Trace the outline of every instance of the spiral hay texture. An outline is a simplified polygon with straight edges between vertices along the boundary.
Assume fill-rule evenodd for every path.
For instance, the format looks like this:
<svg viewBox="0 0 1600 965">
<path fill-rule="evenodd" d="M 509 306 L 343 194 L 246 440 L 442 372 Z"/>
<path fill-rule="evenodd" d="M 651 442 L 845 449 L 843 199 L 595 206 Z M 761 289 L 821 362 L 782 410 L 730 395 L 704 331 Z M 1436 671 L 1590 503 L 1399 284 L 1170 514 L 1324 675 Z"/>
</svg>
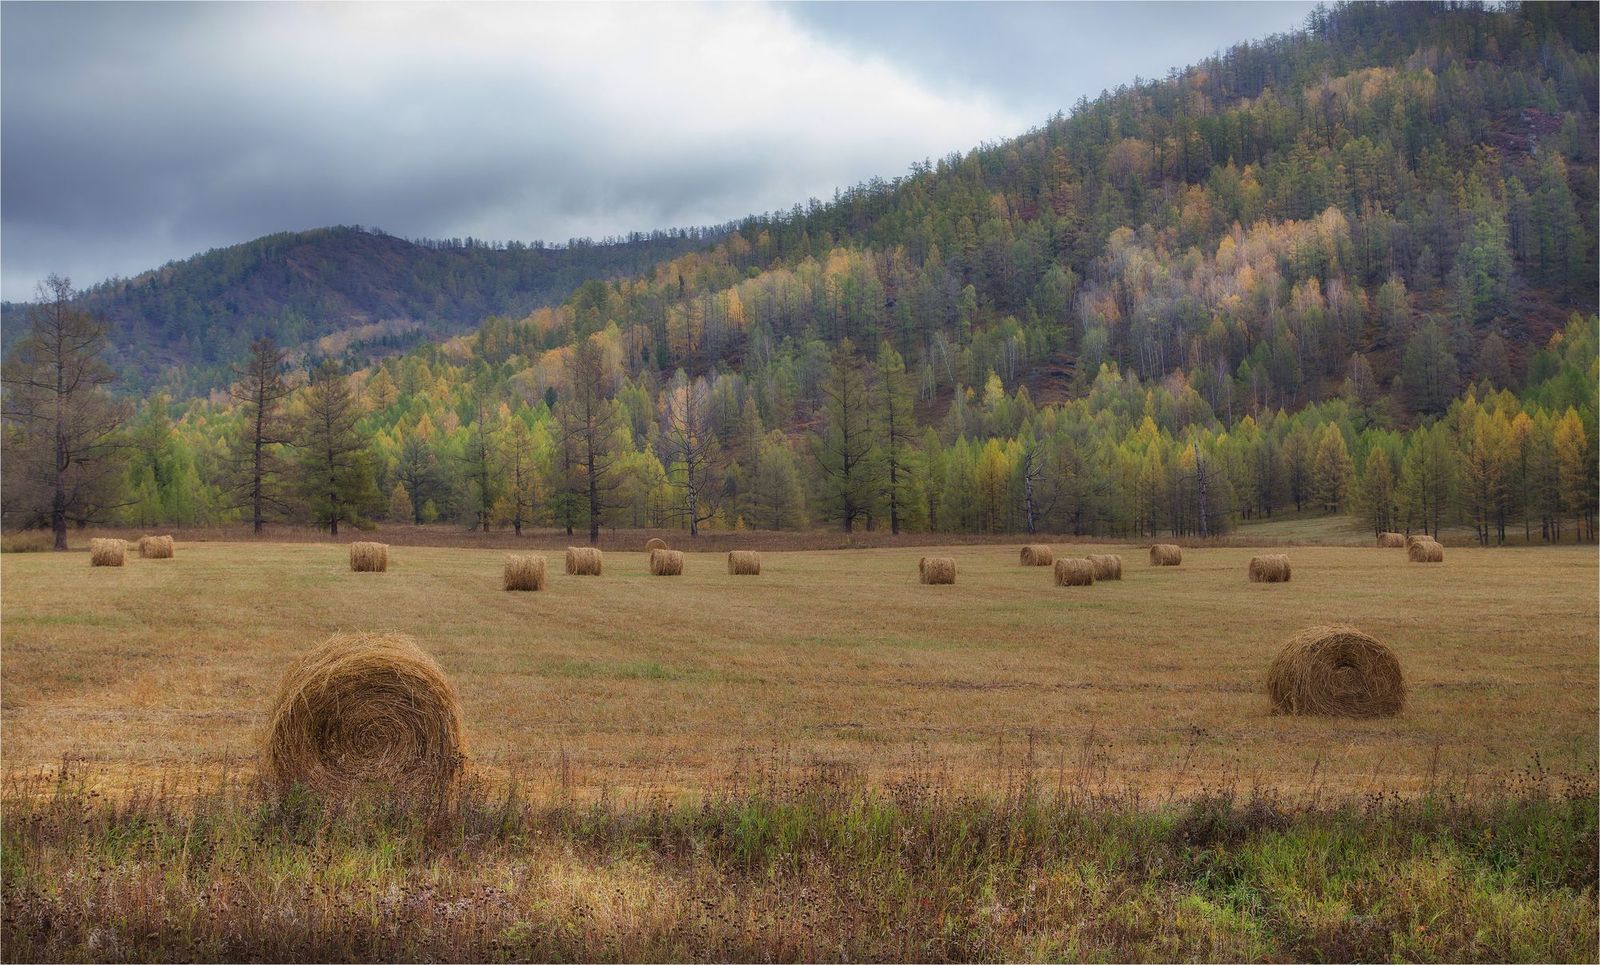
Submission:
<svg viewBox="0 0 1600 965">
<path fill-rule="evenodd" d="M 536 555 L 508 554 L 505 559 L 503 582 L 503 588 L 507 591 L 539 591 L 545 588 L 547 567 L 545 557 Z"/>
<path fill-rule="evenodd" d="M 954 584 L 956 580 L 956 562 L 954 558 L 946 557 L 923 557 L 919 561 L 920 580 L 922 584 L 935 585 Z"/>
<path fill-rule="evenodd" d="M 1368 635 L 1350 626 L 1314 626 L 1303 629 L 1289 639 L 1270 667 L 1267 685 L 1274 712 L 1359 718 L 1393 716 L 1403 711 L 1406 700 L 1406 688 L 1400 665 L 1392 649 Z"/>
<path fill-rule="evenodd" d="M 171 535 L 157 536 L 148 536 L 141 536 L 137 542 L 138 553 L 141 558 L 156 559 L 169 559 L 174 557 L 174 539 Z"/>
<path fill-rule="evenodd" d="M 1408 558 L 1411 562 L 1426 563 L 1439 563 L 1443 561 L 1443 548 L 1441 544 L 1430 539 L 1419 539 L 1412 542 L 1407 548 Z"/>
<path fill-rule="evenodd" d="M 1182 548 L 1175 544 L 1153 544 L 1150 549 L 1149 555 L 1150 565 L 1161 566 L 1176 566 L 1182 563 Z"/>
<path fill-rule="evenodd" d="M 665 540 L 658 537 L 653 537 L 646 541 L 645 546 L 645 551 L 650 552 L 659 549 L 669 549 L 668 545 Z"/>
<path fill-rule="evenodd" d="M 1083 586 L 1092 585 L 1095 580 L 1093 564 L 1086 558 L 1062 558 L 1054 562 L 1054 577 L 1056 586 Z"/>
<path fill-rule="evenodd" d="M 1020 553 L 1020 566 L 1049 566 L 1053 564 L 1054 560 L 1053 550 L 1048 545 L 1040 544 L 1030 544 L 1022 547 Z"/>
<path fill-rule="evenodd" d="M 1107 554 L 1088 555 L 1087 560 L 1091 565 L 1093 578 L 1097 581 L 1115 580 L 1120 581 L 1122 577 L 1122 560 L 1121 555 Z"/>
<path fill-rule="evenodd" d="M 565 566 L 567 575 L 585 575 L 598 576 L 602 575 L 603 565 L 603 556 L 600 549 L 592 547 L 568 547 L 566 551 Z"/>
<path fill-rule="evenodd" d="M 126 550 L 126 540 L 111 538 L 92 538 L 89 545 L 91 566 L 97 567 L 106 566 L 120 567 L 125 564 Z"/>
<path fill-rule="evenodd" d="M 1380 532 L 1377 537 L 1377 546 L 1384 548 L 1401 548 L 1407 546 L 1407 539 L 1405 535 L 1397 532 Z"/>
<path fill-rule="evenodd" d="M 652 576 L 681 576 L 684 569 L 684 552 L 667 549 L 657 549 L 650 552 L 650 571 Z"/>
<path fill-rule="evenodd" d="M 1291 567 L 1287 555 L 1275 554 L 1255 557 L 1250 560 L 1248 571 L 1249 581 L 1257 583 L 1269 583 L 1288 582 L 1291 577 Z"/>
<path fill-rule="evenodd" d="M 337 634 L 290 666 L 283 678 L 261 745 L 263 772 L 282 793 L 299 783 L 323 795 L 345 796 L 368 789 L 387 794 L 444 796 L 462 773 L 466 751 L 457 695 L 438 665 L 408 637 L 391 634 Z"/>
<path fill-rule="evenodd" d="M 350 569 L 356 572 L 386 572 L 388 560 L 388 545 L 383 543 L 358 541 L 350 544 Z"/>
<path fill-rule="evenodd" d="M 759 553 L 754 551 L 730 551 L 727 560 L 728 574 L 733 575 L 759 575 L 761 571 L 761 558 Z"/>
</svg>

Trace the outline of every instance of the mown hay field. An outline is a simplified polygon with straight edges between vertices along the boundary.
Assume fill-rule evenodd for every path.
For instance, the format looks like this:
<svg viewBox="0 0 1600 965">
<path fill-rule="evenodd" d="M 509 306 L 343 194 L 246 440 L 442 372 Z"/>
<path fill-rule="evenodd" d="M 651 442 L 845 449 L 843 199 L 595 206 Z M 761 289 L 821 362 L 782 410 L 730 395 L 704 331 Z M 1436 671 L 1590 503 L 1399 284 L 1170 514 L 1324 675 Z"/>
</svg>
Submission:
<svg viewBox="0 0 1600 965">
<path fill-rule="evenodd" d="M 1171 790 L 1243 785 L 1354 796 L 1376 790 L 1416 791 L 1440 782 L 1486 787 L 1535 761 L 1551 771 L 1587 771 L 1596 765 L 1596 555 L 1592 547 L 1481 550 L 1452 547 L 1444 565 L 1414 566 L 1401 549 L 1296 547 L 1292 583 L 1252 585 L 1245 576 L 1254 548 L 1186 548 L 1181 566 L 1149 567 L 1142 545 L 1057 544 L 1057 554 L 1121 553 L 1124 579 L 1069 590 L 1054 586 L 1050 569 L 1019 567 L 1017 545 L 764 553 L 760 580 L 731 578 L 720 555 L 689 552 L 682 578 L 653 580 L 645 553 L 608 550 L 603 577 L 567 577 L 554 550 L 544 593 L 504 593 L 502 550 L 392 547 L 387 573 L 351 573 L 345 544 L 185 543 L 176 559 L 93 569 L 83 553 L 0 556 L 0 651 L 6 769 L 13 772 L 75 760 L 106 782 L 136 784 L 162 773 L 210 772 L 250 761 L 285 666 L 334 632 L 392 630 L 415 636 L 457 687 L 477 773 L 586 788 L 690 790 L 768 760 L 828 767 L 874 783 L 933 765 L 950 781 L 979 788 L 1001 784 L 1025 756 L 1041 773 Z M 1268 665 L 1294 630 L 1316 623 L 1352 623 L 1395 650 L 1411 694 L 1401 717 L 1371 720 L 1273 716 L 1264 685 Z M 956 558 L 961 578 L 952 586 L 921 585 L 916 561 L 929 553 Z"/>
</svg>

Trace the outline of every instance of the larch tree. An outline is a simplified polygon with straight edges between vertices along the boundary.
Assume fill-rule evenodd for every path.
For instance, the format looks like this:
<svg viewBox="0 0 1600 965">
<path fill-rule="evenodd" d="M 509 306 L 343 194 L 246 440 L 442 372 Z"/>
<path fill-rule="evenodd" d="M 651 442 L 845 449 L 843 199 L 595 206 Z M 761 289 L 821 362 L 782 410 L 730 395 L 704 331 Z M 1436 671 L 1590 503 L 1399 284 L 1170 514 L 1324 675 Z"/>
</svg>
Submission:
<svg viewBox="0 0 1600 965">
<path fill-rule="evenodd" d="M 234 369 L 235 380 L 229 391 L 241 414 L 243 430 L 237 445 L 231 449 L 231 495 L 235 506 L 242 508 L 249 518 L 254 535 L 261 535 L 268 520 L 287 515 L 291 508 L 282 484 L 286 467 L 282 455 L 283 447 L 292 442 L 290 430 L 283 416 L 283 403 L 292 391 L 282 373 L 287 354 L 269 336 L 251 343 L 250 353 L 244 365 Z"/>
<path fill-rule="evenodd" d="M 617 481 L 612 471 L 619 456 L 616 435 L 621 424 L 618 407 L 607 391 L 608 378 L 603 347 L 591 336 L 576 343 L 566 361 L 568 396 L 557 404 L 557 422 L 563 449 L 569 458 L 569 480 L 580 507 L 587 512 L 589 543 L 598 544 L 601 523 Z"/>
<path fill-rule="evenodd" d="M 823 425 L 812 437 L 812 450 L 822 482 L 820 494 L 826 518 L 839 521 L 845 532 L 852 532 L 857 521 L 869 517 L 873 510 L 878 483 L 876 470 L 877 452 L 873 437 L 871 403 L 864 378 L 850 342 L 846 339 L 835 354 L 829 374 L 820 387 L 823 403 Z"/>
<path fill-rule="evenodd" d="M 916 427 L 912 392 L 902 357 L 885 340 L 880 346 L 876 366 L 877 418 L 883 477 L 882 498 L 888 510 L 892 534 L 900 534 L 913 482 L 910 464 L 914 454 Z"/>
<path fill-rule="evenodd" d="M 711 423 L 711 390 L 704 379 L 691 380 L 680 370 L 664 394 L 662 402 L 662 444 L 666 451 L 669 482 L 677 494 L 672 514 L 687 523 L 692 538 L 698 535 L 699 525 L 714 518 L 720 509 L 727 466 L 720 443 Z"/>
<path fill-rule="evenodd" d="M 345 375 L 331 362 L 325 362 L 314 372 L 305 396 L 299 425 L 300 483 L 301 493 L 312 520 L 337 536 L 340 523 L 363 524 L 365 515 L 382 501 L 377 489 L 366 443 L 356 428 L 360 415 Z"/>
</svg>

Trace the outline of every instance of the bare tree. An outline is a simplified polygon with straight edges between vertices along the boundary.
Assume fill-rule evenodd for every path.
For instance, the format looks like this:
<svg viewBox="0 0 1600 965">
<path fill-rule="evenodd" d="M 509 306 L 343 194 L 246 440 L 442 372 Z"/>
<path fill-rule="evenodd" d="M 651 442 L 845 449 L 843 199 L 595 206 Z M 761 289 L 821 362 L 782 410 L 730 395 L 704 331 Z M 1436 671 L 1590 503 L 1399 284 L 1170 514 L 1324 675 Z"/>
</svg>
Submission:
<svg viewBox="0 0 1600 965">
<path fill-rule="evenodd" d="M 288 515 L 289 507 L 278 486 L 285 467 L 280 456 L 280 447 L 291 442 L 288 428 L 282 418 L 282 402 L 292 391 L 281 373 L 287 355 L 269 335 L 252 343 L 249 356 L 243 368 L 234 369 L 236 380 L 230 389 L 230 396 L 239 404 L 244 420 L 244 435 L 232 458 L 234 480 L 231 489 L 235 504 L 249 511 L 254 534 L 261 535 L 269 515 Z"/>
<path fill-rule="evenodd" d="M 723 452 L 710 423 L 710 389 L 704 378 L 690 381 L 680 371 L 663 399 L 665 430 L 663 441 L 668 457 L 668 476 L 670 484 L 680 492 L 682 498 L 672 514 L 688 521 L 691 537 L 697 536 L 699 524 L 713 518 L 720 507 L 726 468 Z"/>
</svg>

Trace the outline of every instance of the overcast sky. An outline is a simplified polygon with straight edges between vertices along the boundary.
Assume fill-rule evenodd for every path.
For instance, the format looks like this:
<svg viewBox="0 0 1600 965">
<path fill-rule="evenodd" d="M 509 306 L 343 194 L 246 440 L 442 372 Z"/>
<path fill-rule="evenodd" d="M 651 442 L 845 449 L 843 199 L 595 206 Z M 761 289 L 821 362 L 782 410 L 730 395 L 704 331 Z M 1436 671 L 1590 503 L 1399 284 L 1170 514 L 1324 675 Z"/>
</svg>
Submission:
<svg viewBox="0 0 1600 965">
<path fill-rule="evenodd" d="M 119 4 L 7 2 L 0 6 L 0 283 L 5 298 L 25 298 L 51 270 L 68 274 L 81 286 L 275 231 L 359 223 L 407 236 L 558 240 L 715 222 L 780 208 L 873 176 L 902 175 L 912 163 L 1021 133 L 1085 95 L 1193 62 L 1229 45 L 1300 27 L 1312 3 L 1048 3 L 536 4 Z"/>
</svg>

